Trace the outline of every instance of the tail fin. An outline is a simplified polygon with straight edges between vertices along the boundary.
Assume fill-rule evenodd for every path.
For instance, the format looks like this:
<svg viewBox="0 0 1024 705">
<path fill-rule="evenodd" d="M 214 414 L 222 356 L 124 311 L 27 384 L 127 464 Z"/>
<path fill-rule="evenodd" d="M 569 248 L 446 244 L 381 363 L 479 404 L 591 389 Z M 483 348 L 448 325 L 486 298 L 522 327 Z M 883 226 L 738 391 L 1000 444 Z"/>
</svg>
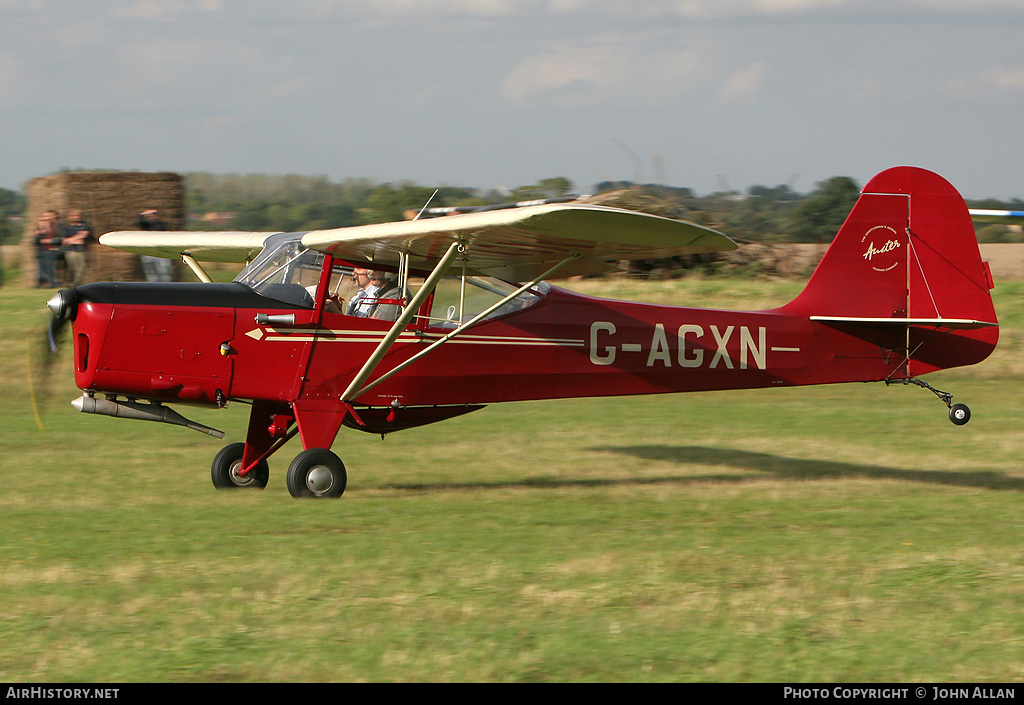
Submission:
<svg viewBox="0 0 1024 705">
<path fill-rule="evenodd" d="M 933 173 L 913 167 L 897 167 L 882 172 L 870 180 L 803 292 L 782 310 L 803 316 L 857 335 L 857 331 L 906 330 L 906 364 L 899 377 L 921 374 L 939 369 L 981 362 L 990 354 L 998 339 L 998 327 L 990 292 L 993 285 L 987 264 L 982 262 L 970 216 L 961 196 L 945 179 Z"/>
</svg>

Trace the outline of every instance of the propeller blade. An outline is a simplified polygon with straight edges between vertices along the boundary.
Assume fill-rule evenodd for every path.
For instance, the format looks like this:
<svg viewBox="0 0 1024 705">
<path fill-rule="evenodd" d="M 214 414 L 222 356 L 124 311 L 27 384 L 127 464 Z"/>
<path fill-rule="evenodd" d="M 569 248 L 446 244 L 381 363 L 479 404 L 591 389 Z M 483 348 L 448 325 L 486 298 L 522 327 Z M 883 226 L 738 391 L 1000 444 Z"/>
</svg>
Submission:
<svg viewBox="0 0 1024 705">
<path fill-rule="evenodd" d="M 52 318 L 46 328 L 48 346 L 51 353 L 56 354 L 59 352 L 59 342 L 62 334 L 68 322 L 67 319 Z"/>
<path fill-rule="evenodd" d="M 73 315 L 75 297 L 73 290 L 61 290 L 46 304 L 53 315 L 48 318 L 45 329 L 37 339 L 30 341 L 28 351 L 29 389 L 33 412 L 38 429 L 45 432 L 42 415 L 51 395 L 51 377 L 59 359 L 61 349 L 66 339 L 65 332 Z"/>
</svg>

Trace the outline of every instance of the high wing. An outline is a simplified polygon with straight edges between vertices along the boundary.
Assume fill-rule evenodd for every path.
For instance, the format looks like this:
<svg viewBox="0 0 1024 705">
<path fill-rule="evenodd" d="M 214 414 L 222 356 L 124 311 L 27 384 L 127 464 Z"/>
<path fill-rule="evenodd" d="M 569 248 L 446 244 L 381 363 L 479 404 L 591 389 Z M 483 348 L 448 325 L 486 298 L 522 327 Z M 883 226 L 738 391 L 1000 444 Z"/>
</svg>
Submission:
<svg viewBox="0 0 1024 705">
<path fill-rule="evenodd" d="M 737 244 L 723 234 L 695 224 L 624 209 L 584 204 L 547 204 L 508 209 L 467 213 L 433 218 L 311 231 L 301 236 L 304 245 L 351 262 L 399 266 L 402 254 L 408 254 L 410 269 L 430 270 L 453 243 L 457 242 L 465 248 L 458 258 L 465 261 L 467 274 L 486 274 L 512 281 L 528 281 L 568 258 L 576 258 L 558 269 L 558 277 L 598 273 L 617 268 L 618 260 L 657 258 L 737 249 Z M 118 231 L 101 236 L 100 244 L 139 254 L 175 259 L 185 256 L 207 262 L 244 262 L 252 259 L 275 233 L 247 232 Z"/>
<path fill-rule="evenodd" d="M 458 258 L 465 262 L 467 274 L 485 274 L 512 281 L 525 281 L 536 277 L 567 258 L 576 258 L 557 270 L 560 277 L 597 273 L 616 268 L 617 262 L 624 259 L 656 258 L 736 249 L 737 245 L 725 235 L 698 225 L 639 212 L 602 206 L 574 204 L 548 204 L 509 209 L 469 213 L 420 220 L 375 224 L 309 232 L 302 237 L 303 245 L 349 261 L 396 266 L 403 255 L 408 255 L 410 268 L 430 270 L 454 242 L 464 247 Z"/>
<path fill-rule="evenodd" d="M 203 262 L 230 262 L 241 263 L 252 259 L 263 247 L 267 239 L 276 233 L 264 232 L 202 232 L 180 231 L 119 231 L 104 234 L 100 238 L 100 244 L 118 249 L 143 255 L 175 259 L 188 255 Z"/>
</svg>

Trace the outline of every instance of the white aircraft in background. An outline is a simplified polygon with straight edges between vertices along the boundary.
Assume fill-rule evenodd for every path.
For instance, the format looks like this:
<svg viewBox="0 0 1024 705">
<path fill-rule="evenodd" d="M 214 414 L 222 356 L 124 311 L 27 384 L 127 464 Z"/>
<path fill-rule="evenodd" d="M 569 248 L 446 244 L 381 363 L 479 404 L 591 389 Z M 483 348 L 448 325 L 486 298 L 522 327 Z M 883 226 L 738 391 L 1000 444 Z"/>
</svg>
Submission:
<svg viewBox="0 0 1024 705">
<path fill-rule="evenodd" d="M 983 222 L 1000 223 L 1013 223 L 1010 219 L 1024 217 L 1024 211 L 1010 210 L 974 209 L 969 209 L 969 213 L 972 218 Z"/>
</svg>

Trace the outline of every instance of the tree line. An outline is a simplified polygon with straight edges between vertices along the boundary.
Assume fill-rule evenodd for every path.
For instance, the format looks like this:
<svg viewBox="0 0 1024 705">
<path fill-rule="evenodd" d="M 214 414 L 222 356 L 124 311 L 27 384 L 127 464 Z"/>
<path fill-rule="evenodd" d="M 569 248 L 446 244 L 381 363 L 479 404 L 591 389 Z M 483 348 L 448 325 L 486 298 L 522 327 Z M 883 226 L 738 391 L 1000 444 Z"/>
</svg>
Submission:
<svg viewBox="0 0 1024 705">
<path fill-rule="evenodd" d="M 418 210 L 430 200 L 431 207 L 478 206 L 566 196 L 575 191 L 572 181 L 556 176 L 510 190 L 450 186 L 430 187 L 408 181 L 384 183 L 352 178 L 337 183 L 324 176 L 245 174 L 221 174 L 194 172 L 184 174 L 186 212 L 191 215 L 187 227 L 196 230 L 298 231 L 402 220 L 408 210 Z M 721 231 L 738 240 L 765 243 L 800 242 L 830 242 L 859 195 L 859 185 L 849 177 L 836 176 L 819 183 L 806 195 L 793 191 L 788 185 L 751 187 L 746 193 L 724 192 L 700 196 L 688 188 L 606 181 L 594 186 L 598 201 L 696 222 Z M 24 193 L 0 188 L 0 244 L 16 244 L 21 238 L 28 217 Z M 1024 233 L 1004 225 L 983 225 L 977 231 L 981 242 L 1024 242 Z M 971 207 L 997 209 L 1024 210 L 1024 201 L 988 200 L 970 202 Z M 210 223 L 199 218 L 212 211 L 223 216 Z"/>
<path fill-rule="evenodd" d="M 23 222 L 25 217 L 26 199 L 22 193 L 11 190 L 0 188 L 0 244 L 15 244 L 19 242 L 24 229 Z"/>
</svg>

